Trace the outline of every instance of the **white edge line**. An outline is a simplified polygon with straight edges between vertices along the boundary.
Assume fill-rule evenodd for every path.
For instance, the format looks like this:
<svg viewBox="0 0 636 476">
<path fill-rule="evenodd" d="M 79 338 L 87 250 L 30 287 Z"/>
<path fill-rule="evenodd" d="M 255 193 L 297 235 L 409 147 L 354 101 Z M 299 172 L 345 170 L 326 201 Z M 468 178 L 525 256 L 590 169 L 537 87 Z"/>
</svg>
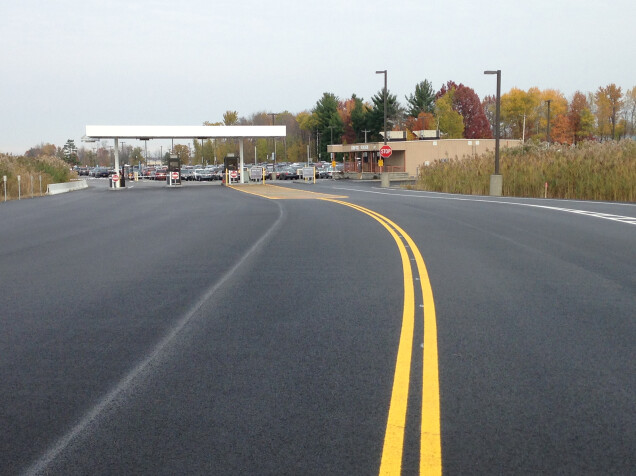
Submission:
<svg viewBox="0 0 636 476">
<path fill-rule="evenodd" d="M 465 197 L 447 196 L 414 195 L 418 198 L 477 202 L 490 203 L 521 206 L 559 211 L 571 213 L 614 221 L 636 226 L 636 217 L 616 215 L 600 212 L 596 212 L 543 205 L 525 203 L 513 202 L 502 200 L 481 199 Z M 342 190 L 376 194 L 407 197 L 413 198 L 414 194 L 394 193 L 339 187 L 337 189 Z M 595 203 L 605 203 L 615 205 L 633 206 L 632 204 L 628 204 L 604 202 L 592 202 Z M 416 191 L 427 193 L 438 193 L 436 192 Z M 592 203 L 590 202 L 585 202 L 577 201 L 580 203 Z"/>
</svg>

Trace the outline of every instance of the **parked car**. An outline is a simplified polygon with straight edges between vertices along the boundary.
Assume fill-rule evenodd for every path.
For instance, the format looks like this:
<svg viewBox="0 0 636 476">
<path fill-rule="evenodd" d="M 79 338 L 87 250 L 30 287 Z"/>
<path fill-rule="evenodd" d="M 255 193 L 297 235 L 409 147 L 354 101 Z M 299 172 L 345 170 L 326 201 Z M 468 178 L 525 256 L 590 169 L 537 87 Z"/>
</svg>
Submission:
<svg viewBox="0 0 636 476">
<path fill-rule="evenodd" d="M 155 169 L 151 167 L 147 167 L 143 169 L 142 173 L 142 177 L 148 179 L 154 179 L 154 177 Z"/>
<path fill-rule="evenodd" d="M 182 181 L 191 181 L 195 179 L 194 172 L 195 174 L 195 169 L 189 168 L 182 168 L 180 172 Z"/>
<path fill-rule="evenodd" d="M 77 172 L 79 176 L 88 176 L 89 174 L 89 168 L 87 167 L 78 167 Z"/>
<path fill-rule="evenodd" d="M 290 180 L 297 179 L 300 177 L 299 176 L 296 169 L 292 167 L 286 167 L 282 169 L 281 169 L 278 174 L 278 179 L 281 180 Z"/>
<path fill-rule="evenodd" d="M 194 173 L 194 177 L 196 181 L 209 181 L 213 180 L 212 176 L 213 176 L 212 172 L 208 169 L 195 169 Z"/>
<path fill-rule="evenodd" d="M 334 178 L 334 175 L 341 174 L 344 172 L 344 166 L 341 164 L 337 165 L 336 165 L 335 170 L 334 167 L 330 166 L 327 169 L 327 174 L 329 178 Z"/>
<path fill-rule="evenodd" d="M 108 178 L 110 173 L 109 169 L 105 167 L 96 167 L 93 172 L 93 176 L 96 178 Z"/>
<path fill-rule="evenodd" d="M 212 174 L 212 180 L 222 180 L 223 176 L 223 167 L 219 166 L 209 166 L 205 168 Z"/>
<path fill-rule="evenodd" d="M 165 181 L 167 177 L 167 168 L 156 169 L 154 176 L 154 180 L 163 180 Z"/>
<path fill-rule="evenodd" d="M 324 179 L 329 177 L 327 169 L 324 167 L 316 167 L 316 178 Z"/>
</svg>

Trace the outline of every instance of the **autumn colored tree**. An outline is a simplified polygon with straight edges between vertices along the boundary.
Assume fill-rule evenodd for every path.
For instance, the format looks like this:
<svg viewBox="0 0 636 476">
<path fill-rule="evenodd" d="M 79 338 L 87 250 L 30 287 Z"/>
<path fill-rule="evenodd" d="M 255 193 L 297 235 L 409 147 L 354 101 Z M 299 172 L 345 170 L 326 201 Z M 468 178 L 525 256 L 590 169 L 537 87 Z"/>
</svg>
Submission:
<svg viewBox="0 0 636 476">
<path fill-rule="evenodd" d="M 513 88 L 507 93 L 501 95 L 501 110 L 500 114 L 502 123 L 501 128 L 502 132 L 502 136 L 520 139 L 529 137 L 529 132 L 531 125 L 536 123 L 538 119 L 538 107 L 540 103 L 540 97 L 538 89 L 534 88 L 527 91 L 527 92 L 517 88 Z"/>
<path fill-rule="evenodd" d="M 540 93 L 541 100 L 539 108 L 541 110 L 539 118 L 540 129 L 543 140 L 548 140 L 547 134 L 548 120 L 548 101 L 550 101 L 549 111 L 550 113 L 550 126 L 551 130 L 550 139 L 552 142 L 553 138 L 552 130 L 555 123 L 559 120 L 559 116 L 567 115 L 568 107 L 567 100 L 559 90 L 547 89 Z"/>
<path fill-rule="evenodd" d="M 436 129 L 437 123 L 434 114 L 431 113 L 421 112 L 417 118 L 410 116 L 406 117 L 407 140 L 415 140 L 416 138 L 414 131 L 428 130 L 432 130 Z"/>
<path fill-rule="evenodd" d="M 616 139 L 616 126 L 617 116 L 621 109 L 623 104 L 621 88 L 612 83 L 605 87 L 599 87 L 594 96 L 597 114 L 596 112 L 599 130 L 599 134 L 602 138 L 610 136 L 611 138 Z"/>
<path fill-rule="evenodd" d="M 33 157 L 33 158 L 41 156 L 56 156 L 58 153 L 58 147 L 53 144 L 47 143 L 41 143 L 36 146 L 31 148 L 23 154 L 27 157 Z"/>
<path fill-rule="evenodd" d="M 183 144 L 175 144 L 172 152 L 178 156 L 182 164 L 190 164 L 190 146 Z"/>
<path fill-rule="evenodd" d="M 572 144 L 574 141 L 574 131 L 567 115 L 562 114 L 555 117 L 553 121 L 551 121 L 550 138 L 553 143 L 568 144 Z"/>
<path fill-rule="evenodd" d="M 311 148 L 311 156 L 318 156 L 318 142 L 315 133 L 318 129 L 318 120 L 316 115 L 308 111 L 304 111 L 297 114 L 296 119 L 305 136 L 307 143 Z"/>
<path fill-rule="evenodd" d="M 635 128 L 636 110 L 636 86 L 626 92 L 625 95 L 624 107 L 627 124 L 626 135 L 630 136 L 634 135 Z"/>
<path fill-rule="evenodd" d="M 490 129 L 494 137 L 495 124 L 496 116 L 496 97 L 493 95 L 488 95 L 483 98 L 482 103 L 482 107 L 484 111 L 486 117 L 489 123 Z M 500 134 L 501 132 L 501 126 L 500 128 Z"/>
<path fill-rule="evenodd" d="M 594 127 L 594 118 L 586 96 L 579 91 L 577 91 L 570 102 L 567 115 L 573 134 L 574 143 L 576 143 L 592 136 Z"/>
<path fill-rule="evenodd" d="M 343 101 L 339 102 L 338 110 L 343 126 L 342 143 L 348 144 L 357 142 L 357 135 L 352 123 L 352 113 L 357 103 L 362 104 L 362 101 L 353 94 L 351 98 Z"/>
<path fill-rule="evenodd" d="M 463 118 L 463 134 L 465 138 L 491 138 L 493 137 L 489 121 L 485 114 L 480 99 L 473 89 L 461 84 L 457 85 L 454 81 L 448 81 L 440 90 L 437 94 L 438 99 L 442 97 L 449 91 L 453 89 L 456 91 L 452 96 L 453 100 L 452 108 Z"/>
<path fill-rule="evenodd" d="M 454 100 L 453 96 L 457 92 L 454 88 L 447 91 L 444 95 L 437 99 L 435 109 L 435 114 L 437 118 L 440 132 L 445 134 L 445 138 L 452 139 L 462 138 L 464 131 L 464 124 L 463 117 L 453 108 Z"/>
<path fill-rule="evenodd" d="M 239 121 L 238 112 L 236 111 L 227 110 L 223 115 L 223 123 L 225 126 L 236 125 Z"/>
</svg>

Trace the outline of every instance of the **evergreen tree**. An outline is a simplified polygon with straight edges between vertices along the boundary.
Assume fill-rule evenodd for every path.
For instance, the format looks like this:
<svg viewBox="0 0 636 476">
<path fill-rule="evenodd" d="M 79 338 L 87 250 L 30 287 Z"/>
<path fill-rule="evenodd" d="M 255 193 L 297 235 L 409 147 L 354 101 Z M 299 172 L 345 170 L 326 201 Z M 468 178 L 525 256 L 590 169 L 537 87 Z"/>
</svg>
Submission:
<svg viewBox="0 0 636 476">
<path fill-rule="evenodd" d="M 320 136 L 319 152 L 320 156 L 323 160 L 327 160 L 327 146 L 331 143 L 332 139 L 334 144 L 342 142 L 341 137 L 344 130 L 344 126 L 338 110 L 338 106 L 339 100 L 334 94 L 325 92 L 320 100 L 318 100 L 312 111 L 317 120 L 317 124 L 316 128 Z"/>
<path fill-rule="evenodd" d="M 435 109 L 435 93 L 431 84 L 428 80 L 424 80 L 416 85 L 415 89 L 415 93 L 405 97 L 408 104 L 408 108 L 407 112 L 409 116 L 417 118 L 420 113 L 433 113 Z"/>
<path fill-rule="evenodd" d="M 366 114 L 366 129 L 370 130 L 370 136 L 373 141 L 383 141 L 381 132 L 384 133 L 384 98 L 383 94 L 384 88 L 372 97 L 373 106 L 370 111 Z M 396 125 L 400 125 L 403 121 L 404 110 L 397 100 L 397 96 L 392 94 L 387 89 L 387 133 L 391 131 Z"/>
</svg>

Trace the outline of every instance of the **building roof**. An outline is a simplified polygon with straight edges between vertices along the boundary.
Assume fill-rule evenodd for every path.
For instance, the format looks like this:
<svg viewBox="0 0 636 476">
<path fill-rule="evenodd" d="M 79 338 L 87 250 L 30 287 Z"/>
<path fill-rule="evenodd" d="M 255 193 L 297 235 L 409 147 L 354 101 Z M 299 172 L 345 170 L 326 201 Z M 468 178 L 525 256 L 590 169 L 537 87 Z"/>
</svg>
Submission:
<svg viewBox="0 0 636 476">
<path fill-rule="evenodd" d="M 253 138 L 286 137 L 286 126 L 282 125 L 262 126 L 248 126 L 244 125 L 228 126 L 133 126 L 111 125 L 87 125 L 85 140 L 114 138 L 125 139 L 197 139 L 220 138 Z"/>
</svg>

